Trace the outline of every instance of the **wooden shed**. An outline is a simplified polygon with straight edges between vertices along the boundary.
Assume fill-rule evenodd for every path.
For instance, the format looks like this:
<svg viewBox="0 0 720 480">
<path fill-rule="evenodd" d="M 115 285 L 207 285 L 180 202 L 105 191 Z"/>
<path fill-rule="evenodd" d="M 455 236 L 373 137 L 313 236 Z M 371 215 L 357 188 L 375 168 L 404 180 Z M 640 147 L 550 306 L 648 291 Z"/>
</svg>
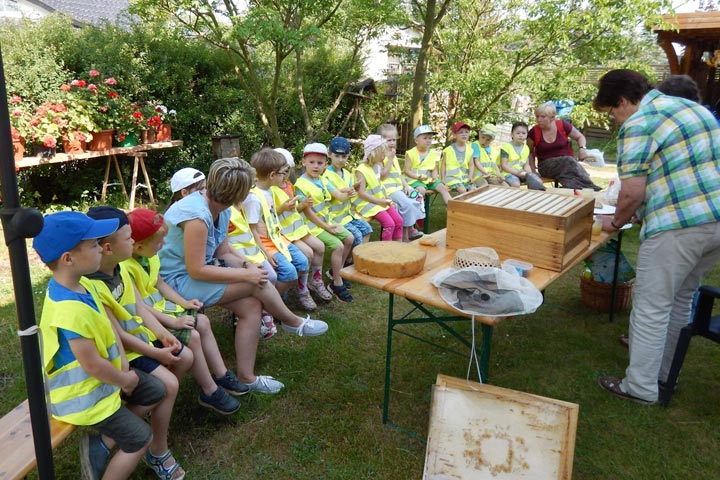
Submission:
<svg viewBox="0 0 720 480">
<path fill-rule="evenodd" d="M 664 20 L 673 26 L 654 30 L 657 35 L 658 43 L 665 52 L 668 60 L 671 74 L 686 74 L 692 77 L 697 83 L 700 89 L 703 103 L 714 107 L 720 98 L 720 12 L 714 11 L 692 12 L 664 16 Z M 678 44 L 684 48 L 684 52 L 679 56 L 674 44 Z M 718 57 L 714 54 L 718 50 Z"/>
</svg>

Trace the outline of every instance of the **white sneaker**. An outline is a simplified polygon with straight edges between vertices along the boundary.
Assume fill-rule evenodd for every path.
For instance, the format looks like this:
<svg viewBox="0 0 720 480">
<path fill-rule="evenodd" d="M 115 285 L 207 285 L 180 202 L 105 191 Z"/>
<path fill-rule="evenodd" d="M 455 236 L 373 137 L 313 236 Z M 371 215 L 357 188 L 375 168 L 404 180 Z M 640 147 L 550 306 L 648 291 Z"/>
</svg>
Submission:
<svg viewBox="0 0 720 480">
<path fill-rule="evenodd" d="M 249 384 L 246 384 L 251 392 L 254 392 L 268 394 L 275 394 L 279 392 L 284 388 L 284 384 L 276 380 L 271 376 L 257 376 L 255 381 Z"/>
<path fill-rule="evenodd" d="M 299 326 L 295 327 L 282 323 L 282 329 L 288 332 L 297 334 L 299 336 L 318 336 L 323 334 L 328 331 L 328 326 L 326 322 L 319 320 L 310 319 L 309 314 Z"/>
</svg>

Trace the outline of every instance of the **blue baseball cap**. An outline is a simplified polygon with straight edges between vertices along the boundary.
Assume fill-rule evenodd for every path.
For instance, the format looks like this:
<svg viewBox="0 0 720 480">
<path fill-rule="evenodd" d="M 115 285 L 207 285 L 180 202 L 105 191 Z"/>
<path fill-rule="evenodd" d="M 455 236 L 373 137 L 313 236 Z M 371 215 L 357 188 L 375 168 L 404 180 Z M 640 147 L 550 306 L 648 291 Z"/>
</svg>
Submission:
<svg viewBox="0 0 720 480">
<path fill-rule="evenodd" d="M 44 216 L 44 224 L 40 234 L 33 239 L 33 247 L 44 263 L 50 263 L 60 258 L 62 254 L 73 249 L 83 240 L 105 237 L 111 234 L 117 230 L 120 221 L 116 218 L 101 220 L 95 220 L 80 212 L 70 211 L 63 211 Z"/>
<path fill-rule="evenodd" d="M 420 125 L 414 130 L 413 137 L 416 138 L 420 135 L 423 134 L 431 134 L 435 135 L 437 132 L 433 131 L 431 127 L 428 125 Z"/>
<path fill-rule="evenodd" d="M 349 142 L 346 138 L 342 137 L 336 137 L 331 140 L 329 147 L 329 152 L 337 154 L 346 155 L 350 153 L 351 146 Z"/>
</svg>

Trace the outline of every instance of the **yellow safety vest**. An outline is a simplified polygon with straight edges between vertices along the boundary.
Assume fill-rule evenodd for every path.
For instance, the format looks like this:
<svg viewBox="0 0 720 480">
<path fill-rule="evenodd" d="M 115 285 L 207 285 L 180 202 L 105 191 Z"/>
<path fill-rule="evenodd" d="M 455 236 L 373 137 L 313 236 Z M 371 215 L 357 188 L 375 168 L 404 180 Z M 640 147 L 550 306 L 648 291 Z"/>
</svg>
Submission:
<svg viewBox="0 0 720 480">
<path fill-rule="evenodd" d="M 262 207 L 263 217 L 269 236 L 275 246 L 288 260 L 292 259 L 291 255 L 288 248 L 288 242 L 282 235 L 280 222 L 274 210 L 271 210 L 264 194 L 264 191 L 256 186 L 251 190 L 259 199 Z"/>
<path fill-rule="evenodd" d="M 92 280 L 85 277 L 81 278 L 80 283 L 87 289 L 95 287 L 103 305 L 107 306 L 112 312 L 122 329 L 138 338 L 146 343 L 151 344 L 157 339 L 156 335 L 145 325 L 141 317 L 137 315 L 135 303 L 136 299 L 134 293 L 133 284 L 128 272 L 121 267 L 120 272 L 123 288 L 123 293 L 117 301 L 104 281 L 97 279 Z M 142 356 L 140 353 L 126 349 L 126 356 L 129 361 Z"/>
<path fill-rule="evenodd" d="M 406 160 L 411 162 L 411 172 L 416 175 L 427 175 L 428 179 L 430 178 L 433 171 L 436 167 L 439 159 L 439 155 L 437 151 L 430 149 L 425 157 L 421 162 L 420 155 L 416 147 L 415 147 L 405 152 Z M 418 179 L 409 178 L 408 176 L 407 181 L 410 182 L 416 181 Z"/>
<path fill-rule="evenodd" d="M 127 270 L 132 278 L 142 298 L 143 302 L 158 311 L 174 316 L 185 313 L 185 308 L 166 299 L 162 295 L 156 288 L 159 276 L 160 260 L 157 254 L 152 257 L 148 258 L 149 272 L 142 266 L 136 258 L 131 258 L 121 262 L 122 268 Z"/>
<path fill-rule="evenodd" d="M 517 153 L 512 143 L 509 143 L 502 145 L 501 150 L 508 154 L 508 167 L 512 169 L 522 170 L 529 157 L 530 152 L 529 147 L 525 144 L 520 154 Z"/>
<path fill-rule="evenodd" d="M 236 249 L 249 261 L 255 264 L 260 264 L 264 262 L 266 258 L 264 253 L 257 244 L 243 211 L 232 206 L 230 220 L 228 228 L 228 240 L 232 246 Z"/>
<path fill-rule="evenodd" d="M 495 149 L 491 144 L 490 149 L 491 152 L 489 156 L 484 147 L 480 145 L 478 141 L 472 143 L 477 146 L 480 153 L 479 162 L 483 169 L 492 175 L 497 175 L 500 170 L 501 172 L 500 157 Z M 475 174 L 473 180 L 474 181 L 481 177 L 478 171 L 474 171 Z"/>
<path fill-rule="evenodd" d="M 292 242 L 301 239 L 311 233 L 305 222 L 303 216 L 294 209 L 282 212 L 278 216 L 281 228 L 281 232 L 285 238 Z M 274 202 L 276 206 L 283 204 L 289 200 L 290 198 L 285 191 L 278 187 L 272 185 L 271 189 L 273 196 Z"/>
<path fill-rule="evenodd" d="M 333 223 L 341 225 L 345 225 L 354 219 L 353 218 L 351 211 L 351 200 L 339 200 L 331 197 L 329 208 L 330 218 Z M 337 189 L 347 188 L 353 186 L 353 178 L 350 172 L 346 169 L 342 169 L 340 174 L 327 167 L 322 177 Z"/>
<path fill-rule="evenodd" d="M 366 163 L 360 163 L 354 171 L 361 173 L 365 179 L 366 185 L 365 192 L 370 195 L 378 199 L 383 199 L 388 198 L 386 193 L 383 187 L 372 168 Z M 355 206 L 357 212 L 362 216 L 368 218 L 373 217 L 379 213 L 388 209 L 388 206 L 379 205 L 369 202 L 358 197 L 359 198 Z"/>
<path fill-rule="evenodd" d="M 403 190 L 402 177 L 403 173 L 399 166 L 398 159 L 396 155 L 393 159 L 393 164 L 387 176 L 381 180 L 387 194 L 390 195 L 396 191 Z M 390 159 L 386 156 L 383 162 L 383 166 L 386 166 Z"/>
<path fill-rule="evenodd" d="M 320 179 L 323 185 L 322 189 L 316 185 L 304 176 L 300 176 L 295 183 L 296 190 L 298 190 L 306 196 L 312 198 L 313 202 L 312 209 L 318 217 L 327 223 L 330 223 L 328 206 L 331 196 L 322 177 Z M 310 221 L 304 214 L 306 223 L 312 234 L 317 236 L 323 232 L 323 228 Z"/>
<path fill-rule="evenodd" d="M 91 286 L 86 288 L 95 302 L 97 310 L 82 302 L 69 300 L 56 302 L 46 295 L 42 312 L 40 327 L 42 333 L 43 367 L 48 377 L 46 387 L 49 391 L 50 399 L 50 413 L 57 419 L 75 425 L 92 425 L 107 418 L 121 407 L 120 388 L 103 382 L 87 373 L 76 359 L 56 370 L 54 368 L 53 359 L 59 348 L 58 328 L 66 329 L 94 341 L 99 355 L 112 363 L 115 368 L 121 371 L 121 358 L 113 329 L 95 289 Z"/>
<path fill-rule="evenodd" d="M 452 187 L 456 185 L 468 183 L 469 179 L 469 166 L 472 159 L 472 149 L 470 144 L 466 144 L 465 153 L 463 160 L 459 162 L 452 144 L 443 150 L 445 166 L 445 175 L 444 182 L 448 187 Z"/>
</svg>

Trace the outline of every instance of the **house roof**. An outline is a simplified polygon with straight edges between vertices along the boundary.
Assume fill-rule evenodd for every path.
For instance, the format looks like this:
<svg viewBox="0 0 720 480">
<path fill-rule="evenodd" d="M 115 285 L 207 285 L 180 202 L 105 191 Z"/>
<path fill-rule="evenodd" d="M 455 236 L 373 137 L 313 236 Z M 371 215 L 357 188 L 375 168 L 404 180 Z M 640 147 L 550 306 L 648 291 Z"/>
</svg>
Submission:
<svg viewBox="0 0 720 480">
<path fill-rule="evenodd" d="M 93 0 L 28 0 L 29 2 L 52 11 L 56 11 L 69 16 L 78 23 L 85 24 L 97 24 L 105 20 L 115 23 L 119 15 L 126 11 L 129 6 L 129 0 L 105 0 L 101 1 Z"/>
</svg>

